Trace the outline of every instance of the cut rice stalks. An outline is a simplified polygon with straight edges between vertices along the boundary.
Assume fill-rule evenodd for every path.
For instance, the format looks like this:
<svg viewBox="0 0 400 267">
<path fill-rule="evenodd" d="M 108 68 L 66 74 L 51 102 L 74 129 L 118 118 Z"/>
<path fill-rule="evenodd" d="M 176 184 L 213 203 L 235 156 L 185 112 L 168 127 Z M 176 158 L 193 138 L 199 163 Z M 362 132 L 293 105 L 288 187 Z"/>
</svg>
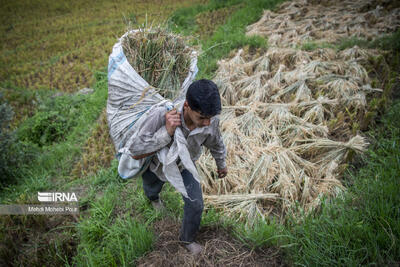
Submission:
<svg viewBox="0 0 400 267">
<path fill-rule="evenodd" d="M 237 214 L 248 223 L 252 224 L 257 216 L 265 217 L 272 211 L 280 218 L 299 205 L 306 213 L 319 205 L 323 196 L 335 196 L 344 189 L 340 181 L 347 162 L 354 153 L 364 153 L 368 143 L 354 127 L 365 117 L 369 99 L 380 96 L 382 89 L 374 88 L 364 65 L 371 58 L 385 53 L 377 50 L 363 49 L 356 46 L 339 52 L 329 48 L 304 51 L 287 46 L 309 40 L 332 42 L 343 36 L 359 36 L 372 37 L 382 33 L 396 30 L 399 24 L 399 10 L 383 10 L 378 7 L 371 9 L 357 19 L 365 20 L 376 19 L 376 28 L 358 30 L 361 35 L 354 35 L 357 30 L 354 23 L 350 23 L 347 33 L 334 35 L 328 30 L 326 35 L 318 34 L 325 26 L 339 29 L 360 15 L 356 11 L 369 1 L 321 1 L 334 10 L 325 17 L 325 6 L 301 0 L 284 3 L 281 10 L 276 13 L 266 10 L 263 19 L 248 28 L 250 34 L 259 33 L 268 35 L 271 46 L 263 55 L 256 54 L 248 55 L 241 49 L 230 59 L 220 60 L 215 80 L 220 89 L 224 109 L 220 116 L 222 136 L 227 149 L 227 165 L 230 173 L 223 179 L 216 179 L 215 164 L 210 152 L 203 153 L 198 163 L 198 168 L 203 180 L 206 203 L 222 208 L 228 214 Z M 342 20 L 343 13 L 351 14 Z M 315 16 L 313 21 L 306 16 Z M 379 13 L 385 16 L 375 16 Z"/>
<path fill-rule="evenodd" d="M 138 74 L 152 86 L 158 89 L 160 94 L 164 97 L 169 99 L 173 99 L 177 96 L 188 73 L 190 66 L 192 49 L 185 44 L 185 40 L 180 36 L 169 32 L 165 27 L 159 26 L 157 27 L 145 28 L 131 31 L 123 38 L 122 43 L 124 53 L 128 61 Z"/>
<path fill-rule="evenodd" d="M 389 3 L 394 1 L 382 1 L 379 5 L 379 1 L 369 0 L 360 0 L 356 1 L 348 0 L 335 1 L 325 0 L 316 1 L 299 0 L 295 1 L 288 1 L 282 4 L 278 12 L 273 12 L 269 10 L 265 11 L 263 17 L 257 22 L 247 27 L 247 35 L 260 35 L 268 38 L 269 45 L 281 47 L 294 47 L 308 42 L 331 43 L 337 42 L 344 38 L 361 38 L 369 40 L 377 36 L 387 33 L 394 32 L 400 28 L 400 8 L 391 8 Z M 351 57 L 360 55 L 358 54 L 350 54 Z M 387 7 L 381 6 L 388 3 Z"/>
</svg>

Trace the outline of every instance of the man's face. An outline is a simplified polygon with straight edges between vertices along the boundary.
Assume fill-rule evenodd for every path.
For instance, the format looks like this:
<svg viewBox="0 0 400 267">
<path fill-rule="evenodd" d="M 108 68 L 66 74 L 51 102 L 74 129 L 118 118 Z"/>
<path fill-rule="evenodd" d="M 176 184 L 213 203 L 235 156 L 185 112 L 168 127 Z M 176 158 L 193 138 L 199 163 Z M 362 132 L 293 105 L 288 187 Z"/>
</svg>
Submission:
<svg viewBox="0 0 400 267">
<path fill-rule="evenodd" d="M 191 114 L 190 112 L 189 114 L 193 122 L 197 129 L 198 128 L 208 126 L 210 125 L 211 116 L 204 116 L 202 115 L 198 112 L 191 110 Z"/>
<path fill-rule="evenodd" d="M 189 105 L 185 101 L 185 109 L 188 114 L 189 117 L 196 128 L 200 128 L 202 127 L 209 126 L 212 116 L 205 116 L 196 111 L 192 110 Z"/>
</svg>

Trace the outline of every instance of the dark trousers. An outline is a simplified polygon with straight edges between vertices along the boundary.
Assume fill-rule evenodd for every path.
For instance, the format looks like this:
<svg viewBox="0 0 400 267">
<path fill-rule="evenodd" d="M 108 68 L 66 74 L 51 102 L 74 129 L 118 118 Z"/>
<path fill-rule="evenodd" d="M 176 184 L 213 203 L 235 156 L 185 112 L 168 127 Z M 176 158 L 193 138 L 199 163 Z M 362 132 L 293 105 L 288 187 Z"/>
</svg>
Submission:
<svg viewBox="0 0 400 267">
<path fill-rule="evenodd" d="M 184 185 L 186 189 L 188 195 L 190 199 L 187 198 L 182 195 L 184 203 L 184 210 L 183 219 L 181 227 L 179 240 L 186 242 L 192 242 L 194 241 L 200 226 L 201 218 L 204 206 L 202 192 L 201 187 L 199 182 L 197 182 L 191 173 L 185 169 L 181 173 L 183 180 Z M 143 188 L 146 196 L 151 200 L 158 200 L 160 192 L 164 183 L 154 173 L 147 169 L 142 176 L 143 184 Z"/>
</svg>

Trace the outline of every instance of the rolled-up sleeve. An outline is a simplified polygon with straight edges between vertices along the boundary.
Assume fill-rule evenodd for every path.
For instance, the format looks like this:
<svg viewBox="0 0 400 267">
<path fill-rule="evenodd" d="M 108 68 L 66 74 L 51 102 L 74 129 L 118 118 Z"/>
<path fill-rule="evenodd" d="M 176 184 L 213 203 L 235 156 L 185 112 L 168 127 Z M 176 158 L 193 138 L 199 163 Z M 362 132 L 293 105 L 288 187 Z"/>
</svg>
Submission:
<svg viewBox="0 0 400 267">
<path fill-rule="evenodd" d="M 207 138 L 204 143 L 204 146 L 208 148 L 214 159 L 215 159 L 218 170 L 224 169 L 226 166 L 226 150 L 219 128 L 219 119 L 216 119 L 213 123 L 214 125 L 213 130 L 213 134 L 207 137 Z"/>
<path fill-rule="evenodd" d="M 133 156 L 138 156 L 149 153 L 155 152 L 166 146 L 171 142 L 172 138 L 168 133 L 165 124 L 165 108 L 160 107 L 153 110 L 148 116 L 146 120 L 138 131 L 136 138 L 132 142 L 129 148 L 129 150 Z"/>
</svg>

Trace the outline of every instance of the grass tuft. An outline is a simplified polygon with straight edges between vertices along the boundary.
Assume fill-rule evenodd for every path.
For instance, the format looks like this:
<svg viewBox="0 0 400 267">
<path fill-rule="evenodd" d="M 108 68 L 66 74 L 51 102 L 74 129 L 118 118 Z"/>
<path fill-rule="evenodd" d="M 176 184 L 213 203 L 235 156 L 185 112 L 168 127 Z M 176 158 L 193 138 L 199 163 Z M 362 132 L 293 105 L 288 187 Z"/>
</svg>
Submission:
<svg viewBox="0 0 400 267">
<path fill-rule="evenodd" d="M 400 29 L 395 32 L 396 33 L 390 34 L 388 34 L 378 38 L 371 41 L 365 39 L 357 38 L 350 38 L 341 40 L 338 45 L 337 44 L 339 50 L 342 50 L 353 47 L 356 45 L 363 48 L 374 48 L 383 50 L 387 50 L 395 52 L 400 52 Z"/>
</svg>

